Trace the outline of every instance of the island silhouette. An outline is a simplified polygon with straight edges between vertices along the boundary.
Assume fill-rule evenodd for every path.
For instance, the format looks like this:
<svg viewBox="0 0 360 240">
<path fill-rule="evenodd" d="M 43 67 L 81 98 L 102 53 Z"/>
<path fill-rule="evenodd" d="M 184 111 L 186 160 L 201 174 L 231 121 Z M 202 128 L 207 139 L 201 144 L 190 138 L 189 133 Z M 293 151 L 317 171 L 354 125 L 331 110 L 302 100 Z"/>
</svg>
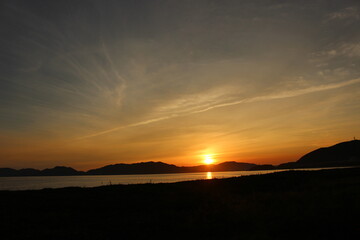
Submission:
<svg viewBox="0 0 360 240">
<path fill-rule="evenodd" d="M 302 156 L 298 161 L 281 164 L 277 166 L 268 164 L 264 165 L 259 165 L 251 163 L 236 162 L 232 161 L 209 165 L 202 165 L 187 167 L 182 167 L 161 162 L 144 162 L 128 164 L 122 163 L 110 165 L 86 171 L 78 171 L 70 167 L 61 166 L 40 170 L 29 168 L 17 170 L 10 168 L 0 168 L 0 177 L 11 176 L 62 176 L 85 175 L 117 175 L 140 174 L 154 174 L 177 173 L 203 172 L 236 171 L 266 170 L 279 169 L 308 168 L 330 167 L 353 166 L 360 165 L 360 140 L 351 140 L 353 141 L 342 142 L 332 146 L 317 149 Z"/>
</svg>

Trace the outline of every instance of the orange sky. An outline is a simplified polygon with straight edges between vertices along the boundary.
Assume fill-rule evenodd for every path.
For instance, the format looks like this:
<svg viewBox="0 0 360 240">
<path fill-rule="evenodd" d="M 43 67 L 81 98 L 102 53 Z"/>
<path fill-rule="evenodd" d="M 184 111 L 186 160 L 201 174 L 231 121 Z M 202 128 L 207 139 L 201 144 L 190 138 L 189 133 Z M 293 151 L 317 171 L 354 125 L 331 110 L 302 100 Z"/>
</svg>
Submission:
<svg viewBox="0 0 360 240">
<path fill-rule="evenodd" d="M 275 1 L 168 1 L 121 1 L 110 3 L 95 1 L 85 7 L 82 3 L 58 2 L 36 4 L 25 1 L 10 2 L 2 6 L 5 10 L 0 13 L 1 26 L 4 32 L 0 49 L 0 167 L 43 169 L 60 165 L 73 167 L 79 170 L 85 170 L 110 164 L 158 161 L 184 166 L 201 164 L 205 154 L 212 154 L 216 162 L 235 161 L 263 164 L 277 164 L 296 160 L 308 152 L 320 147 L 328 146 L 360 136 L 360 37 L 358 29 L 360 18 L 360 8 L 357 1 L 334 1 L 331 5 L 321 2 L 292 1 L 286 4 Z"/>
</svg>

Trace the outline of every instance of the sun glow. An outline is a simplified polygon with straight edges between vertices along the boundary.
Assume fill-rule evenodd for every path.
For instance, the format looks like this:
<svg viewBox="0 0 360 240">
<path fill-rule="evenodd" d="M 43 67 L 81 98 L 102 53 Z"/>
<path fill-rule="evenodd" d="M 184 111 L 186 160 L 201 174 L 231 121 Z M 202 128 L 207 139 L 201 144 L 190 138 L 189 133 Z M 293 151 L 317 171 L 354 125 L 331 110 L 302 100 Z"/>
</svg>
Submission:
<svg viewBox="0 0 360 240">
<path fill-rule="evenodd" d="M 213 164 L 215 160 L 214 159 L 212 155 L 211 154 L 208 154 L 204 155 L 204 158 L 203 162 L 208 165 Z"/>
</svg>

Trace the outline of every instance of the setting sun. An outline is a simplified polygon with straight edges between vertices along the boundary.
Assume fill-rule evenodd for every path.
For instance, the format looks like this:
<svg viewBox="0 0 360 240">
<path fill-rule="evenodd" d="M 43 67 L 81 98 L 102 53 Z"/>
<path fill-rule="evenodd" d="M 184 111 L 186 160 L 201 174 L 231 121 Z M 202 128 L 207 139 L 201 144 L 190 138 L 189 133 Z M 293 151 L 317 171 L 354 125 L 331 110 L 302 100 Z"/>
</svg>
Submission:
<svg viewBox="0 0 360 240">
<path fill-rule="evenodd" d="M 212 155 L 208 154 L 206 155 L 204 155 L 204 161 L 203 162 L 208 165 L 213 164 L 215 160 L 214 160 Z"/>
</svg>

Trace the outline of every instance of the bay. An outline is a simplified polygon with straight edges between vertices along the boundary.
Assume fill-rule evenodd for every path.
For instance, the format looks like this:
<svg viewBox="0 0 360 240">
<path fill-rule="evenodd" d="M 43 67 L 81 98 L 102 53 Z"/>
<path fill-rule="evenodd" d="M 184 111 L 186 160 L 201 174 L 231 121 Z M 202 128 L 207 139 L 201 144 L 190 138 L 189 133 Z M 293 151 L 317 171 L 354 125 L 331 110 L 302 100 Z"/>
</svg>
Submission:
<svg viewBox="0 0 360 240">
<path fill-rule="evenodd" d="M 282 169 L 280 170 L 243 171 L 210 172 L 182 173 L 164 174 L 122 175 L 97 175 L 75 176 L 35 176 L 13 177 L 0 177 L 0 190 L 35 190 L 47 188 L 81 187 L 93 187 L 120 184 L 133 184 L 156 183 L 170 183 L 184 181 L 206 179 L 225 178 L 272 173 L 282 171 L 288 171 L 288 169 Z M 327 168 L 314 168 L 310 169 L 305 169 L 306 170 L 312 170 L 329 169 Z M 299 170 L 305 170 L 303 169 L 296 169 Z"/>
</svg>

